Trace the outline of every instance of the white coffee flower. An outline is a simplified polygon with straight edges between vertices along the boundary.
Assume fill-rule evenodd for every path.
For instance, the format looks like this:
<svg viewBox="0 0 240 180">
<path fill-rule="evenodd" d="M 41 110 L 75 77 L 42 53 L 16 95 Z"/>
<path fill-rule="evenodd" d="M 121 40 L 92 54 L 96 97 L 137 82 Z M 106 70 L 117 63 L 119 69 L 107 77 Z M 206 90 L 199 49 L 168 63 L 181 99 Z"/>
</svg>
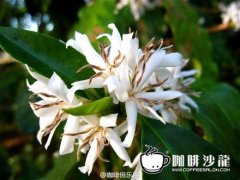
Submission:
<svg viewBox="0 0 240 180">
<path fill-rule="evenodd" d="M 139 49 L 138 40 L 134 33 L 124 34 L 122 38 L 114 24 L 110 24 L 109 27 L 113 30 L 112 34 L 103 34 L 98 37 L 106 36 L 110 42 L 110 46 L 102 47 L 100 56 L 93 48 L 86 35 L 76 33 L 76 40 L 70 40 L 67 42 L 67 46 L 72 46 L 80 52 L 85 55 L 89 65 L 95 70 L 96 74 L 89 79 L 73 83 L 73 86 L 69 94 L 69 98 L 73 97 L 75 91 L 79 89 L 82 90 L 89 88 L 100 88 L 106 86 L 115 103 L 121 102 L 125 102 L 128 125 L 128 133 L 123 143 L 128 148 L 131 144 L 134 136 L 136 124 L 137 114 L 138 109 L 141 113 L 147 114 L 143 111 L 147 111 L 151 113 L 160 120 L 165 123 L 163 119 L 156 113 L 152 107 L 156 104 L 179 97 L 183 93 L 176 91 L 166 91 L 148 92 L 162 85 L 164 81 L 153 84 L 148 82 L 154 71 L 160 68 L 174 67 L 182 65 L 182 55 L 178 53 L 171 53 L 167 54 L 165 48 L 161 48 L 162 41 L 158 41 L 157 44 L 153 44 L 154 38 L 150 41 L 143 51 Z"/>
<path fill-rule="evenodd" d="M 151 81 L 155 83 L 161 82 L 164 78 L 168 80 L 163 84 L 161 88 L 157 87 L 156 91 L 158 91 L 162 89 L 169 89 L 181 92 L 183 94 L 179 97 L 177 102 L 173 102 L 169 101 L 158 105 L 154 107 L 155 110 L 160 112 L 164 120 L 167 122 L 176 124 L 179 116 L 183 111 L 189 115 L 191 112 L 190 106 L 191 107 L 198 110 L 198 106 L 190 96 L 191 95 L 198 96 L 198 93 L 192 92 L 189 89 L 189 85 L 195 82 L 195 78 L 191 76 L 196 75 L 197 71 L 195 70 L 188 70 L 182 71 L 182 68 L 186 65 L 188 61 L 185 61 L 182 67 L 173 67 L 164 69 L 160 69 L 156 71 L 154 75 L 151 77 Z"/>
<path fill-rule="evenodd" d="M 120 136 L 126 132 L 126 123 L 124 122 L 118 126 L 116 125 L 117 118 L 117 114 L 111 114 L 109 115 L 100 117 L 100 118 L 95 115 L 87 116 L 83 117 L 85 124 L 80 126 L 77 133 L 66 132 L 63 136 L 67 136 L 79 138 L 80 142 L 78 151 L 80 152 L 83 148 L 87 148 L 90 147 L 87 156 L 84 166 L 79 168 L 81 172 L 85 173 L 88 172 L 88 176 L 91 173 L 94 163 L 98 157 L 101 159 L 100 155 L 104 147 L 110 145 L 116 153 L 120 159 L 124 160 L 126 165 L 130 164 L 130 159 L 127 152 L 123 146 L 121 145 L 121 141 Z"/>
<path fill-rule="evenodd" d="M 37 80 L 31 86 L 27 80 L 27 85 L 29 89 L 32 93 L 42 99 L 37 102 L 30 102 L 31 107 L 37 117 L 39 117 L 40 130 L 38 131 L 37 138 L 41 145 L 42 143 L 42 138 L 48 135 L 48 138 L 45 147 L 47 149 L 50 143 L 54 133 L 60 122 L 67 119 L 66 124 L 63 131 L 68 131 L 75 132 L 78 130 L 81 119 L 78 117 L 66 114 L 61 108 L 68 108 L 77 105 L 81 104 L 75 97 L 71 100 L 68 99 L 67 96 L 69 90 L 65 84 L 59 76 L 54 72 L 50 79 L 49 79 L 37 73 L 30 70 L 28 66 L 26 66 L 31 76 Z M 76 138 L 67 136 L 62 138 L 60 149 L 59 151 L 60 155 L 70 153 L 73 151 L 74 142 Z"/>
<path fill-rule="evenodd" d="M 227 6 L 223 4 L 220 4 L 219 7 L 222 12 L 222 17 L 223 23 L 232 23 L 234 26 L 234 28 L 236 31 L 240 29 L 240 1 L 235 1 L 231 3 L 231 4 Z"/>
<path fill-rule="evenodd" d="M 162 0 L 119 0 L 117 4 L 117 10 L 119 10 L 123 8 L 124 6 L 129 5 L 130 5 L 131 11 L 135 19 L 135 20 L 139 20 L 141 16 L 145 11 L 145 9 L 152 9 L 160 5 L 160 4 Z"/>
</svg>

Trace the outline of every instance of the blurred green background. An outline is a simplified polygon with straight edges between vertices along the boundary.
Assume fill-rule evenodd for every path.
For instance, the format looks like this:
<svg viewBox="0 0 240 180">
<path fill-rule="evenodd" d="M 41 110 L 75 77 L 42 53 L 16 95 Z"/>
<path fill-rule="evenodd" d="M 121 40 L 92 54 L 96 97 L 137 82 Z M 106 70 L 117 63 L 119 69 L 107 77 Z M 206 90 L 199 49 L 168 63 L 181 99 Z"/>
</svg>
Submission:
<svg viewBox="0 0 240 180">
<path fill-rule="evenodd" d="M 96 36 L 106 31 L 111 32 L 107 29 L 107 25 L 112 22 L 116 24 L 121 33 L 127 32 L 129 27 L 138 31 L 140 42 L 142 46 L 148 42 L 153 36 L 164 39 L 164 46 L 174 45 L 173 49 L 183 53 L 185 58 L 189 58 L 190 62 L 189 67 L 193 67 L 199 70 L 198 80 L 194 87 L 196 90 L 200 90 L 209 88 L 217 82 L 225 82 L 240 90 L 240 32 L 229 29 L 221 31 L 209 32 L 208 29 L 221 23 L 221 13 L 218 7 L 220 2 L 228 4 L 233 1 L 228 0 L 222 1 L 215 0 L 209 1 L 190 0 L 186 1 L 180 0 L 165 0 L 162 5 L 152 10 L 146 10 L 139 21 L 135 21 L 130 11 L 129 5 L 125 7 L 116 14 L 114 10 L 117 2 L 109 0 L 96 0 L 87 5 L 84 1 L 78 0 L 0 0 L 0 26 L 7 26 L 25 29 L 35 31 L 49 35 L 66 42 L 69 38 L 73 37 L 74 31 L 79 31 L 88 35 L 93 43 L 97 46 Z M 59 149 L 59 139 L 57 134 L 52 142 L 50 147 L 47 152 L 36 140 L 36 136 L 38 129 L 38 120 L 33 114 L 28 104 L 29 94 L 27 90 L 25 80 L 29 77 L 22 64 L 16 61 L 4 52 L 0 50 L 0 156 L 0 179 L 36 179 L 44 177 L 54 167 L 54 161 L 53 154 Z"/>
</svg>

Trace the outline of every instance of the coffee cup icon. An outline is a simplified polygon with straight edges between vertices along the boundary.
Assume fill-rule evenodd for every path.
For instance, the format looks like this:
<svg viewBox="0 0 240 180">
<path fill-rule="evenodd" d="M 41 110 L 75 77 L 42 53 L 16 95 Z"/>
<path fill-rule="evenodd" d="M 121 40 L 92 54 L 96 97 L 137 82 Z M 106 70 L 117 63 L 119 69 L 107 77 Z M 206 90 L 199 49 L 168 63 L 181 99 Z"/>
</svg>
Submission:
<svg viewBox="0 0 240 180">
<path fill-rule="evenodd" d="M 140 156 L 140 160 L 142 168 L 146 173 L 152 173 L 150 174 L 160 173 L 164 167 L 166 167 L 170 162 L 170 157 L 160 152 L 158 152 L 157 148 L 147 145 L 148 149 L 145 153 Z"/>
</svg>

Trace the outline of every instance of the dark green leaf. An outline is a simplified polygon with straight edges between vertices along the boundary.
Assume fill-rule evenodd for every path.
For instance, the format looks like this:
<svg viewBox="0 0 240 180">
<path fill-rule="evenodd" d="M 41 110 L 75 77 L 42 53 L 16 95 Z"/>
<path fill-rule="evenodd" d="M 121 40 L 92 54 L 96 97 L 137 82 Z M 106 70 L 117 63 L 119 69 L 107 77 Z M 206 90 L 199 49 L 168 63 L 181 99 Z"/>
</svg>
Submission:
<svg viewBox="0 0 240 180">
<path fill-rule="evenodd" d="M 58 157 L 54 160 L 54 165 L 53 169 L 49 171 L 44 179 L 49 180 L 54 180 L 52 179 L 61 180 L 65 180 L 69 179 L 69 176 L 74 176 L 71 174 L 74 170 L 74 168 L 78 169 L 78 162 L 77 164 L 76 154 L 74 153 L 70 153 L 72 154 L 65 155 Z M 87 175 L 83 174 L 79 171 L 77 171 L 79 179 L 89 179 L 89 177 Z"/>
<path fill-rule="evenodd" d="M 105 97 L 99 100 L 93 101 L 93 102 L 78 106 L 73 108 L 65 109 L 64 110 L 65 112 L 76 116 L 80 116 L 96 114 L 103 112 L 110 108 L 112 105 L 113 107 L 113 101 L 111 97 Z"/>
<path fill-rule="evenodd" d="M 30 92 L 26 91 L 27 88 L 24 80 L 24 83 L 20 84 L 15 102 L 16 103 L 15 116 L 17 123 L 18 127 L 20 128 L 22 132 L 30 134 L 35 134 L 37 131 L 39 127 L 39 121 L 32 111 L 31 107 L 30 107 L 28 102 L 31 94 Z"/>
<path fill-rule="evenodd" d="M 216 64 L 212 60 L 212 45 L 206 30 L 200 27 L 198 22 L 199 18 L 196 11 L 188 5 L 190 4 L 183 1 L 170 0 L 164 1 L 163 5 L 166 7 L 167 11 L 166 18 L 171 28 L 172 32 L 174 36 L 174 43 L 177 47 L 181 53 L 184 53 L 186 58 L 200 62 L 201 66 L 199 69 L 203 73 L 204 81 L 212 81 L 216 79 L 217 75 L 217 68 Z"/>
<path fill-rule="evenodd" d="M 167 153 L 171 158 L 171 155 L 199 155 L 199 164 L 203 163 L 202 155 L 212 155 L 216 157 L 222 154 L 228 154 L 219 150 L 215 147 L 195 134 L 187 130 L 177 126 L 169 124 L 164 125 L 160 122 L 155 120 L 140 116 L 142 124 L 142 152 L 146 151 L 143 145 L 150 145 L 156 147 L 160 152 Z M 192 179 L 197 180 L 207 179 L 211 180 L 224 179 L 237 179 L 238 175 L 238 171 L 239 165 L 237 164 L 231 159 L 231 172 L 213 172 L 215 173 L 207 172 L 202 173 L 198 172 L 173 172 L 172 169 L 171 163 L 160 173 L 155 175 L 149 174 L 144 173 L 144 179 L 164 179 L 179 180 L 183 179 L 192 180 Z M 202 168 L 202 165 L 198 166 Z"/>
<path fill-rule="evenodd" d="M 206 139 L 212 142 L 217 146 L 229 153 L 240 163 L 240 155 L 239 153 L 240 145 L 239 141 L 240 137 L 240 113 L 239 109 L 240 105 L 240 96 L 237 90 L 226 84 L 220 84 L 205 92 L 203 92 L 200 98 L 195 98 L 199 106 L 199 110 L 197 114 L 194 115 L 195 120 L 202 126 L 205 132 Z"/>
<path fill-rule="evenodd" d="M 86 60 L 81 54 L 69 47 L 67 50 L 65 44 L 59 40 L 53 38 L 42 34 L 24 30 L 4 27 L 0 27 L 0 46 L 12 56 L 22 62 L 28 65 L 33 68 L 38 72 L 47 77 L 50 77 L 55 71 L 68 85 L 75 81 L 82 79 L 86 79 L 90 76 L 93 71 L 89 69 L 84 71 L 83 73 L 77 74 L 76 71 L 81 67 L 86 64 Z"/>
</svg>

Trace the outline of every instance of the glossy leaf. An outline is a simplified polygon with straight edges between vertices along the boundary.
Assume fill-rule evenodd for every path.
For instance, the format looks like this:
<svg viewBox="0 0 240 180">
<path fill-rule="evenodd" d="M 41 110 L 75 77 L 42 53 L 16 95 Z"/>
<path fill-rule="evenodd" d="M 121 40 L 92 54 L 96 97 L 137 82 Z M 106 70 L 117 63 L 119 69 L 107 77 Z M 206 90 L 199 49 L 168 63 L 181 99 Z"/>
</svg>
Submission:
<svg viewBox="0 0 240 180">
<path fill-rule="evenodd" d="M 96 114 L 103 112 L 107 110 L 112 106 L 113 106 L 113 101 L 111 97 L 104 97 L 104 98 L 94 101 L 93 102 L 78 106 L 73 108 L 65 109 L 63 110 L 67 113 L 77 116 L 89 115 Z"/>
<path fill-rule="evenodd" d="M 239 141 L 240 137 L 240 120 L 239 122 L 240 113 L 239 109 L 240 105 L 240 95 L 238 91 L 232 87 L 226 84 L 220 84 L 202 93 L 200 98 L 195 99 L 199 105 L 199 109 L 198 113 L 194 115 L 195 120 L 202 126 L 205 132 L 205 135 L 208 140 L 212 142 L 217 146 L 229 153 L 240 163 L 240 155 L 239 153 L 240 145 Z"/>
<path fill-rule="evenodd" d="M 201 165 L 203 162 L 202 155 L 212 155 L 217 158 L 220 154 L 229 154 L 219 150 L 215 147 L 195 134 L 183 128 L 173 125 L 169 124 L 163 125 L 161 122 L 141 116 L 140 117 L 142 124 L 142 152 L 146 151 L 145 145 L 150 145 L 156 147 L 160 152 L 167 153 L 171 158 L 171 155 L 199 155 L 199 167 L 204 167 Z M 196 180 L 207 179 L 237 179 L 238 175 L 238 171 L 239 165 L 237 164 L 231 159 L 231 172 L 213 172 L 215 173 L 207 172 L 202 173 L 198 172 L 173 172 L 171 163 L 164 169 L 158 174 L 148 174 L 144 173 L 144 179 L 158 179 L 185 180 L 192 179 Z"/>
<path fill-rule="evenodd" d="M 51 37 L 38 33 L 14 28 L 0 27 L 0 46 L 12 56 L 18 60 L 26 64 L 33 68 L 38 72 L 47 77 L 50 77 L 55 71 L 68 85 L 75 81 L 82 79 L 86 79 L 94 72 L 90 69 L 86 70 L 80 74 L 75 73 L 81 67 L 86 64 L 86 60 L 80 53 L 69 47 L 67 50 L 65 43 Z"/>
</svg>

